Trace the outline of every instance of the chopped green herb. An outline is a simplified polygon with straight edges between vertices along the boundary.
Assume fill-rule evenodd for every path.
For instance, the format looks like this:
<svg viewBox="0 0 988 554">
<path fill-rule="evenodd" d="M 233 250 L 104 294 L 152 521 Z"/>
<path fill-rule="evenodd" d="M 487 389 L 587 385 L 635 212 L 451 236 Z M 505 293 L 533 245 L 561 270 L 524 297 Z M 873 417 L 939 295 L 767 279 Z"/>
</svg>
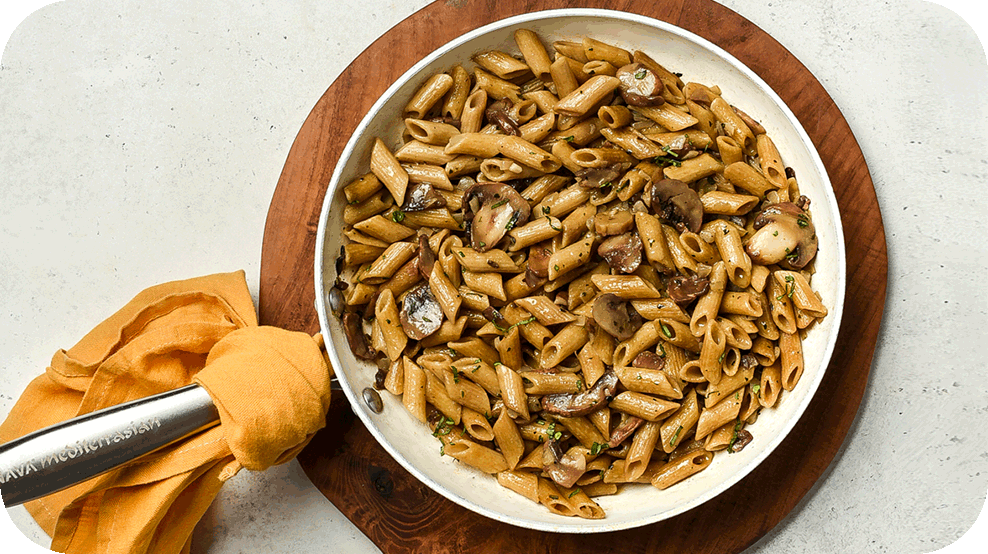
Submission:
<svg viewBox="0 0 988 554">
<path fill-rule="evenodd" d="M 554 264 L 554 270 L 558 272 L 560 269 L 559 265 L 558 264 Z"/>
<path fill-rule="evenodd" d="M 542 211 L 544 215 L 548 215 L 549 214 L 551 210 L 549 206 L 543 206 L 542 209 Z"/>
<path fill-rule="evenodd" d="M 669 328 L 664 322 L 660 322 L 661 330 L 664 335 L 668 338 L 672 338 L 673 337 L 673 333 L 672 332 Z"/>
<path fill-rule="evenodd" d="M 666 357 L 666 352 L 662 343 L 661 342 L 658 346 L 659 350 L 659 356 L 663 358 Z"/>
<path fill-rule="evenodd" d="M 458 383 L 459 381 L 459 373 L 456 367 L 452 367 L 452 373 L 454 381 L 454 383 Z"/>
<path fill-rule="evenodd" d="M 593 442 L 590 452 L 591 455 L 597 455 L 605 449 L 606 445 L 597 442 Z"/>
<path fill-rule="evenodd" d="M 571 135 L 567 137 L 564 137 L 563 139 L 564 141 L 569 142 L 573 142 L 575 138 L 575 136 Z"/>
<path fill-rule="evenodd" d="M 459 256 L 464 257 L 465 257 L 465 253 L 462 251 L 458 251 Z"/>
<path fill-rule="evenodd" d="M 392 212 L 391 217 L 392 221 L 396 223 L 400 223 L 404 221 L 406 214 L 402 211 L 397 209 Z"/>
<path fill-rule="evenodd" d="M 723 363 L 724 360 L 727 352 L 726 351 L 722 353 L 718 359 L 718 363 Z"/>
<path fill-rule="evenodd" d="M 635 79 L 639 80 L 643 79 L 647 76 L 647 72 L 645 69 L 641 69 L 634 74 Z"/>
<path fill-rule="evenodd" d="M 740 417 L 738 417 L 735 424 L 731 439 L 727 448 L 729 453 L 734 453 L 734 446 L 736 442 L 738 437 L 738 433 L 741 427 L 742 423 Z"/>
<path fill-rule="evenodd" d="M 549 495 L 549 499 L 550 498 L 554 500 L 558 500 L 559 498 L 558 496 L 554 495 Z"/>
<path fill-rule="evenodd" d="M 552 230 L 557 231 L 562 231 L 561 227 L 556 227 L 553 223 L 551 216 L 547 216 L 547 220 L 549 221 L 549 225 Z"/>
<path fill-rule="evenodd" d="M 572 498 L 572 497 L 582 491 L 580 490 L 582 489 L 578 488 L 569 493 L 568 498 Z"/>
<path fill-rule="evenodd" d="M 756 384 L 752 386 L 752 390 L 753 394 L 758 395 L 760 394 L 760 385 Z"/>
<path fill-rule="evenodd" d="M 492 209 L 497 208 L 508 203 L 507 199 L 503 199 L 495 203 L 491 206 Z"/>
<path fill-rule="evenodd" d="M 675 432 L 670 442 L 670 446 L 673 447 L 675 446 L 678 439 L 681 431 L 682 431 L 684 426 L 680 425 Z"/>
</svg>

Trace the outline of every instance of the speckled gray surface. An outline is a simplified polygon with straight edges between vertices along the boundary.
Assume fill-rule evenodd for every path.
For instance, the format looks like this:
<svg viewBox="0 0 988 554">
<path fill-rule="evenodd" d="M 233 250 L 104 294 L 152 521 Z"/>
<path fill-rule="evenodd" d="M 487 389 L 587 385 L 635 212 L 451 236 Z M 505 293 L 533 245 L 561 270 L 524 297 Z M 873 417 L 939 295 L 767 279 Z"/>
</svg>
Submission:
<svg viewBox="0 0 988 554">
<path fill-rule="evenodd" d="M 41 9 L 16 28 L 0 63 L 0 418 L 58 348 L 67 347 L 146 286 L 168 280 L 243 268 L 256 296 L 264 220 L 272 194 L 294 136 L 317 99 L 355 56 L 386 30 L 427 3 L 378 0 L 260 1 L 249 4 L 199 0 L 68 0 Z M 778 527 L 746 552 L 929 552 L 948 546 L 970 528 L 984 504 L 988 484 L 988 335 L 987 244 L 980 229 L 988 213 L 984 190 L 988 168 L 988 70 L 983 49 L 972 29 L 950 10 L 918 0 L 781 1 L 730 0 L 722 2 L 773 35 L 818 77 L 845 114 L 868 161 L 883 213 L 889 249 L 888 302 L 866 397 L 842 451 L 815 488 Z M 295 462 L 259 474 L 243 472 L 227 485 L 196 531 L 193 552 L 289 553 L 314 545 L 340 552 L 368 552 L 376 549 L 310 484 Z M 44 546 L 50 542 L 20 507 L 6 512 L 29 538 Z"/>
</svg>

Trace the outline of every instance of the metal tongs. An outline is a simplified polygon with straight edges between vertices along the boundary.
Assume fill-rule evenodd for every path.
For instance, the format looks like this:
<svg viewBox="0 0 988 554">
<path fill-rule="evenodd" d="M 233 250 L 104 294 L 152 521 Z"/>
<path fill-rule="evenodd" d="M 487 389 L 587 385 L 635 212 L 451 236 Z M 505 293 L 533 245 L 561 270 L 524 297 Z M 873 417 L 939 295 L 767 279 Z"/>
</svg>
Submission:
<svg viewBox="0 0 988 554">
<path fill-rule="evenodd" d="M 100 475 L 218 424 L 219 413 L 207 391 L 198 385 L 193 384 L 181 388 L 103 409 L 62 422 L 0 445 L 0 494 L 7 508 L 46 496 Z M 334 376 L 332 390 L 343 390 Z"/>
</svg>

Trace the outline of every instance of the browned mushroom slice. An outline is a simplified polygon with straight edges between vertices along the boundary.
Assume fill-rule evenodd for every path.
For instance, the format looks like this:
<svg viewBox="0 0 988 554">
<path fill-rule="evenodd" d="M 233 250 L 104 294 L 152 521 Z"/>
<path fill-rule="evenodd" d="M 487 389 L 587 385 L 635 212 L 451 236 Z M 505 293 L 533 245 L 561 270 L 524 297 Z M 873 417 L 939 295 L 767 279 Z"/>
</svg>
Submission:
<svg viewBox="0 0 988 554">
<path fill-rule="evenodd" d="M 755 219 L 753 225 L 756 230 L 744 248 L 754 263 L 765 265 L 778 264 L 788 269 L 803 269 L 817 253 L 818 241 L 814 226 L 808 214 L 794 203 L 785 202 L 767 205 Z"/>
<path fill-rule="evenodd" d="M 532 288 L 544 283 L 548 276 L 549 259 L 553 252 L 549 242 L 543 242 L 530 247 L 526 271 L 525 283 Z"/>
<path fill-rule="evenodd" d="M 423 279 L 430 279 L 436 259 L 436 257 L 429 244 L 428 237 L 425 234 L 419 235 L 419 248 L 417 264 L 419 272 Z"/>
<path fill-rule="evenodd" d="M 680 275 L 670 279 L 666 289 L 670 297 L 678 304 L 684 305 L 689 303 L 706 293 L 709 289 L 709 279 L 695 274 L 688 277 Z"/>
<path fill-rule="evenodd" d="M 635 271 L 641 263 L 643 245 L 637 233 L 631 232 L 619 235 L 608 237 L 599 246 L 597 251 L 605 260 L 611 269 L 618 273 L 629 274 Z"/>
<path fill-rule="evenodd" d="M 659 77 L 651 70 L 639 63 L 631 63 L 618 69 L 616 76 L 620 81 L 619 92 L 626 103 L 632 106 L 657 106 L 664 103 L 663 97 L 664 85 Z"/>
<path fill-rule="evenodd" d="M 639 368 L 643 368 L 660 370 L 664 368 L 665 364 L 665 359 L 654 352 L 648 351 L 643 351 L 636 356 L 632 362 L 632 367 Z"/>
<path fill-rule="evenodd" d="M 623 299 L 612 293 L 605 293 L 596 299 L 592 308 L 592 317 L 597 325 L 616 338 L 623 341 L 631 338 L 644 322 L 643 318 L 638 314 L 629 301 Z"/>
<path fill-rule="evenodd" d="M 605 212 L 597 214 L 594 218 L 594 227 L 597 234 L 603 236 L 619 235 L 630 231 L 634 224 L 634 219 L 632 213 L 628 210 L 620 210 L 612 213 Z"/>
<path fill-rule="evenodd" d="M 558 485 L 565 488 L 570 488 L 574 486 L 579 479 L 586 471 L 586 457 L 584 453 L 578 450 L 574 450 L 562 455 L 555 461 L 544 465 L 543 469 L 550 478 Z M 544 457 L 543 461 L 545 462 L 547 457 L 545 453 L 550 452 L 549 456 L 553 456 L 557 452 L 550 447 L 544 450 Z M 554 439 L 550 439 L 549 444 L 557 443 Z"/>
<path fill-rule="evenodd" d="M 618 383 L 618 378 L 612 370 L 607 370 L 590 389 L 579 393 L 567 394 L 563 393 L 546 395 L 542 397 L 541 404 L 544 411 L 550 414 L 573 417 L 586 415 L 600 408 L 614 396 Z"/>
<path fill-rule="evenodd" d="M 612 432 L 607 445 L 610 448 L 616 448 L 626 439 L 634 433 L 644 422 L 644 420 L 635 416 L 630 416 L 616 428 Z"/>
<path fill-rule="evenodd" d="M 698 194 L 685 183 L 678 180 L 661 178 L 661 169 L 658 169 L 654 177 L 651 198 L 651 206 L 654 212 L 664 219 L 672 223 L 681 230 L 687 229 L 695 233 L 700 230 L 704 214 L 703 207 Z"/>
<path fill-rule="evenodd" d="M 505 333 L 510 326 L 510 325 L 505 317 L 495 308 L 489 305 L 483 312 L 484 318 L 491 322 L 497 329 Z"/>
<path fill-rule="evenodd" d="M 579 184 L 584 187 L 594 189 L 598 189 L 616 184 L 623 174 L 616 165 L 599 168 L 585 168 L 578 171 L 575 174 Z"/>
<path fill-rule="evenodd" d="M 485 114 L 488 121 L 498 126 L 505 134 L 515 136 L 520 136 L 521 134 L 518 124 L 510 116 L 508 112 L 512 106 L 511 100 L 504 98 L 493 103 L 486 109 Z"/>
<path fill-rule="evenodd" d="M 443 313 L 440 305 L 432 293 L 430 286 L 426 283 L 422 283 L 411 290 L 405 295 L 400 313 L 400 321 L 403 329 L 408 337 L 415 340 L 420 340 L 434 333 L 441 325 L 443 318 Z"/>
<path fill-rule="evenodd" d="M 352 353 L 358 358 L 366 360 L 372 360 L 375 354 L 368 348 L 362 325 L 362 319 L 359 314 L 352 312 L 348 312 L 343 315 L 342 321 L 345 335 Z"/>
<path fill-rule="evenodd" d="M 446 203 L 445 198 L 438 193 L 431 184 L 425 183 L 415 183 L 410 185 L 406 195 L 406 201 L 400 209 L 404 212 L 412 212 L 445 207 Z"/>
<path fill-rule="evenodd" d="M 484 252 L 492 248 L 514 227 L 524 225 L 529 219 L 531 208 L 527 201 L 511 186 L 500 183 L 480 183 L 470 187 L 464 194 L 464 206 L 473 214 L 470 227 L 471 246 L 479 252 Z"/>
</svg>

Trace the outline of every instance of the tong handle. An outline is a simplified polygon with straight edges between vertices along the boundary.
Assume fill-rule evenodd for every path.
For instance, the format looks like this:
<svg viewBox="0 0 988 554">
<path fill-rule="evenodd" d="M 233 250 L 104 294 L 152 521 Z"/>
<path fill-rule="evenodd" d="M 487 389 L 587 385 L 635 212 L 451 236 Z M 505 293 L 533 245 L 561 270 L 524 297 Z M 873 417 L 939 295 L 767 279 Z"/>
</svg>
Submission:
<svg viewBox="0 0 988 554">
<path fill-rule="evenodd" d="M 89 413 L 18 438 L 0 446 L 0 494 L 7 508 L 49 495 L 107 472 L 219 423 L 219 414 L 206 390 L 196 384 Z"/>
</svg>

